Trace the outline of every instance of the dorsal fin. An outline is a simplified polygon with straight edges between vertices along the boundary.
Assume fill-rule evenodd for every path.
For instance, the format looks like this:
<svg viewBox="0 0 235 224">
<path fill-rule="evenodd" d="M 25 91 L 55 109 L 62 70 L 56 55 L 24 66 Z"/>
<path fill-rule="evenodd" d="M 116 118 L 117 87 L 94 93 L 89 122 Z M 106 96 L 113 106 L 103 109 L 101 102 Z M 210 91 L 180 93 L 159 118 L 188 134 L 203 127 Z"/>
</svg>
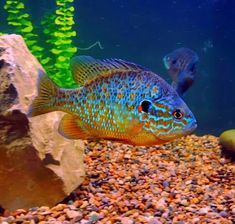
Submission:
<svg viewBox="0 0 235 224">
<path fill-rule="evenodd" d="M 120 59 L 107 59 L 103 60 L 95 59 L 89 56 L 77 56 L 71 59 L 71 68 L 73 76 L 75 82 L 81 86 L 83 86 L 86 82 L 91 80 L 97 77 L 98 76 L 106 76 L 111 75 L 115 73 L 122 72 L 136 72 L 140 71 L 147 70 L 147 69 L 139 65 Z"/>
</svg>

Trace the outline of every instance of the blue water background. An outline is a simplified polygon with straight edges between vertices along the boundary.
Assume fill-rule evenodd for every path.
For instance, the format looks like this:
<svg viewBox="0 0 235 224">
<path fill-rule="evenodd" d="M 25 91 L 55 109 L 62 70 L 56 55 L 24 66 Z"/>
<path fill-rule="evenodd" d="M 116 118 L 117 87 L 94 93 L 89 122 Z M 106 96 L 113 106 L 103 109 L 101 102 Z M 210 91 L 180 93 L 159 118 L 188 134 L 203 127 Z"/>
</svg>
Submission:
<svg viewBox="0 0 235 224">
<path fill-rule="evenodd" d="M 83 54 L 90 55 L 97 58 L 122 58 L 146 66 L 161 76 L 170 83 L 171 81 L 163 65 L 162 60 L 163 56 L 173 50 L 180 47 L 187 47 L 196 51 L 200 58 L 200 62 L 195 83 L 189 91 L 185 95 L 184 99 L 195 115 L 198 121 L 197 134 L 212 134 L 219 135 L 223 130 L 235 128 L 235 59 L 234 55 L 235 51 L 235 0 L 229 0 L 122 0 L 75 0 L 74 4 L 75 8 L 75 19 L 76 23 L 74 27 L 78 35 L 75 40 L 75 44 L 82 49 L 98 41 L 102 44 L 103 48 L 95 47 L 87 51 L 83 50 L 79 50 L 78 54 Z M 45 12 L 55 10 L 55 5 L 53 0 L 27 0 L 26 4 L 31 12 L 34 23 L 38 23 Z M 0 9 L 2 19 L 6 17 L 6 13 Z M 6 22 L 2 21 L 1 27 L 6 28 Z"/>
</svg>

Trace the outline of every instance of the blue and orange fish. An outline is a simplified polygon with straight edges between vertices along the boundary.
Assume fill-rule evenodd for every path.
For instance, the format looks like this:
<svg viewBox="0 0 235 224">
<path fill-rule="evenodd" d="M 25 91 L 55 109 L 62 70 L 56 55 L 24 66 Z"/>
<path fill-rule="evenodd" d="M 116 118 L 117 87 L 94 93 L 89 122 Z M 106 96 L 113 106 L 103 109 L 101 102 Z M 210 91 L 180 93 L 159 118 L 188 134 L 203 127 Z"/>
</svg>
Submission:
<svg viewBox="0 0 235 224">
<path fill-rule="evenodd" d="M 196 128 L 196 121 L 192 113 L 174 89 L 161 78 L 157 75 L 149 70 L 139 65 L 119 59 L 111 59 L 101 60 L 95 59 L 89 56 L 78 56 L 71 60 L 71 67 L 74 79 L 81 88 L 70 89 L 58 88 L 45 74 L 40 75 L 39 84 L 39 94 L 33 102 L 30 110 L 29 115 L 34 116 L 54 111 L 63 111 L 67 113 L 62 119 L 59 126 L 59 133 L 65 137 L 71 139 L 101 139 L 112 140 L 133 145 L 153 145 L 160 144 L 190 133 Z"/>
<path fill-rule="evenodd" d="M 164 64 L 167 70 L 173 81 L 172 80 L 172 85 L 180 95 L 183 95 L 192 85 L 195 79 L 195 77 L 197 70 L 197 66 L 199 59 L 198 55 L 192 50 L 188 48 L 178 48 L 165 56 L 163 59 Z"/>
</svg>

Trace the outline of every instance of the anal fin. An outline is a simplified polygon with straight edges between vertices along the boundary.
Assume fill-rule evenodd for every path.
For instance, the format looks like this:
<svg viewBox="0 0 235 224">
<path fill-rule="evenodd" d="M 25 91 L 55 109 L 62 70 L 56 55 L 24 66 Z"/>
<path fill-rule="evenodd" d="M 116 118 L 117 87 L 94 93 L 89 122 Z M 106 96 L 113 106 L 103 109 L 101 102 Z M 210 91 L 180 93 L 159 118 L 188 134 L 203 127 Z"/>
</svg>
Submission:
<svg viewBox="0 0 235 224">
<path fill-rule="evenodd" d="M 81 127 L 81 123 L 78 117 L 70 115 L 71 114 L 66 114 L 62 119 L 59 125 L 58 132 L 63 136 L 66 138 L 71 139 L 84 139 L 84 140 L 89 138 L 89 136 L 87 132 Z"/>
</svg>

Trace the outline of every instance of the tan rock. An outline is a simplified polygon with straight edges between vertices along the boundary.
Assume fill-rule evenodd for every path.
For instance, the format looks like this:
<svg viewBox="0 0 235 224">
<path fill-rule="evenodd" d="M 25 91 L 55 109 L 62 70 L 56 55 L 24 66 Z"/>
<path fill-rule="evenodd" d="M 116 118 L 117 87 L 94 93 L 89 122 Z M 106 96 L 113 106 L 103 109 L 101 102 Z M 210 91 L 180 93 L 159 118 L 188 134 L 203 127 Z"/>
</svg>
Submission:
<svg viewBox="0 0 235 224">
<path fill-rule="evenodd" d="M 227 130 L 222 133 L 219 137 L 219 141 L 222 146 L 222 149 L 227 152 L 229 152 L 234 155 L 235 155 L 235 129 L 229 129 L 231 130 Z"/>
<path fill-rule="evenodd" d="M 31 118 L 27 117 L 28 108 L 37 93 L 37 77 L 38 69 L 42 69 L 41 65 L 29 51 L 26 46 L 21 36 L 15 35 L 5 35 L 0 37 L 0 205 L 11 210 L 19 208 L 26 208 L 36 206 L 51 206 L 61 201 L 83 181 L 84 176 L 83 155 L 84 145 L 82 141 L 74 141 L 63 138 L 57 131 L 58 124 L 63 114 L 62 112 L 54 112 Z"/>
</svg>

